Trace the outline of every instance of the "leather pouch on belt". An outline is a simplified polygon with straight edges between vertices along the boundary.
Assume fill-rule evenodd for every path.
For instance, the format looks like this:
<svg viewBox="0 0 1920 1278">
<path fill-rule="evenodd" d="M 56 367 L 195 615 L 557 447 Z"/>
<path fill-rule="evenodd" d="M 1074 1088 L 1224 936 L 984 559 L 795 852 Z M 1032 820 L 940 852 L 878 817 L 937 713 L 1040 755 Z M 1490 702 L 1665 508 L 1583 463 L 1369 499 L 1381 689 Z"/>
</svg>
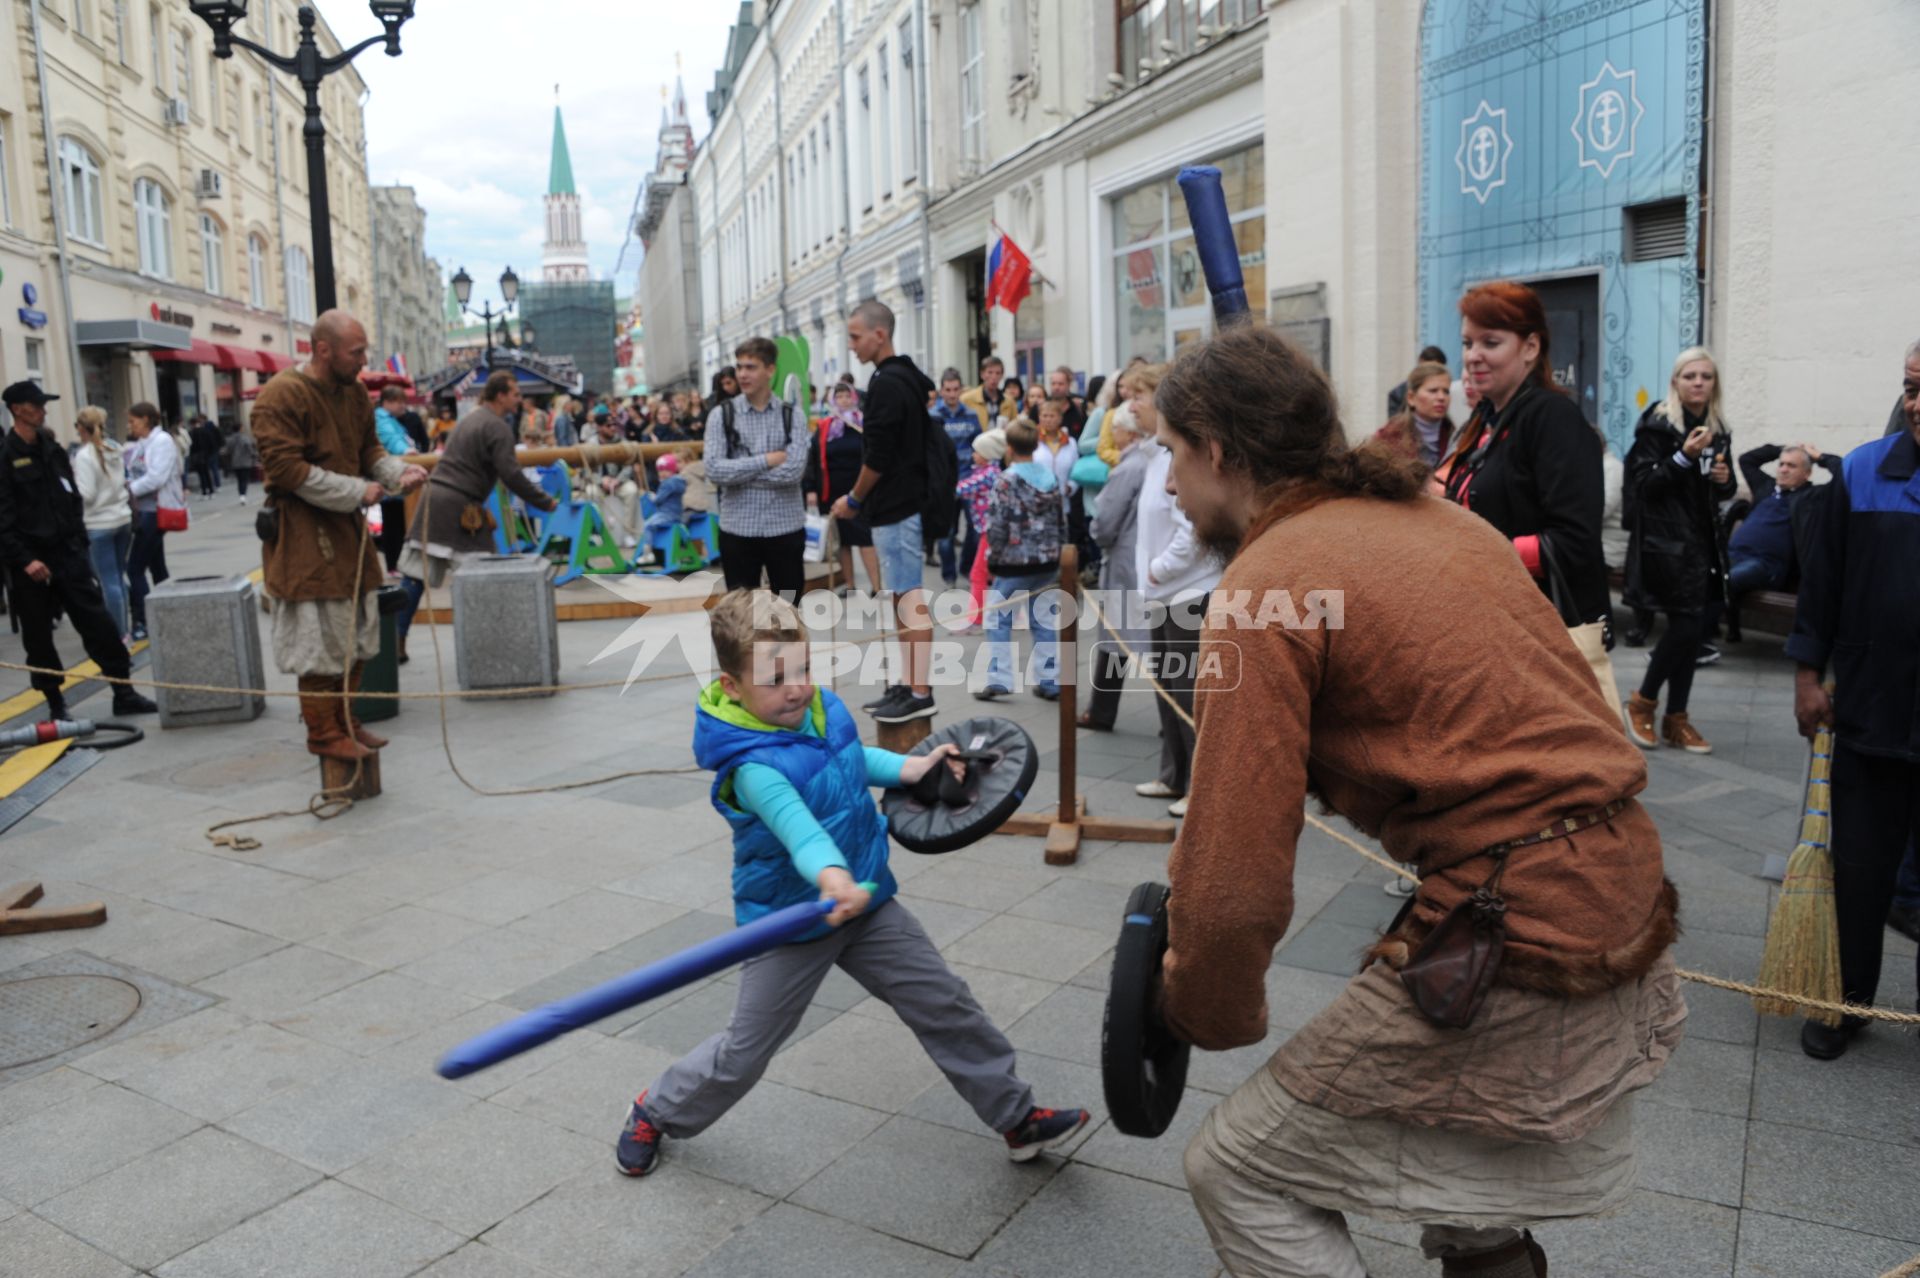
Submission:
<svg viewBox="0 0 1920 1278">
<path fill-rule="evenodd" d="M 1498 973 L 1506 935 L 1504 920 L 1505 904 L 1496 891 L 1504 862 L 1504 856 L 1491 878 L 1468 899 L 1450 910 L 1398 973 L 1416 1008 L 1433 1023 L 1442 1027 L 1464 1029 L 1470 1025 Z"/>
</svg>

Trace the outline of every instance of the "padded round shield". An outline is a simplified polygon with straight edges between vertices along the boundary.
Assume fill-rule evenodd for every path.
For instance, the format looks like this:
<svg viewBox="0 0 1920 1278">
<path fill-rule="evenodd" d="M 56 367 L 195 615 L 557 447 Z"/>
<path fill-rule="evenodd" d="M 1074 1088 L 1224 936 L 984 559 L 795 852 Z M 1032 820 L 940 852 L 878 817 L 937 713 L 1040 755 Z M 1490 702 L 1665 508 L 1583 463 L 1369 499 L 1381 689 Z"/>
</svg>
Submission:
<svg viewBox="0 0 1920 1278">
<path fill-rule="evenodd" d="M 948 767 L 935 767 L 915 787 L 886 789 L 881 804 L 892 838 L 911 851 L 927 854 L 944 853 L 972 844 L 999 828 L 1018 808 L 1032 787 L 1038 768 L 1038 752 L 1031 737 L 1016 722 L 1000 717 L 977 717 L 953 723 L 930 734 L 910 753 L 921 756 L 948 742 L 958 746 L 966 763 L 965 779 L 955 778 Z"/>
<path fill-rule="evenodd" d="M 1140 884 L 1130 896 L 1115 953 L 1103 1023 L 1101 1063 L 1106 1104 L 1115 1126 L 1125 1134 L 1155 1139 L 1167 1130 L 1183 1096 L 1191 1048 L 1170 1035 L 1157 1010 L 1162 963 L 1167 946 L 1167 886 L 1152 882 Z"/>
</svg>

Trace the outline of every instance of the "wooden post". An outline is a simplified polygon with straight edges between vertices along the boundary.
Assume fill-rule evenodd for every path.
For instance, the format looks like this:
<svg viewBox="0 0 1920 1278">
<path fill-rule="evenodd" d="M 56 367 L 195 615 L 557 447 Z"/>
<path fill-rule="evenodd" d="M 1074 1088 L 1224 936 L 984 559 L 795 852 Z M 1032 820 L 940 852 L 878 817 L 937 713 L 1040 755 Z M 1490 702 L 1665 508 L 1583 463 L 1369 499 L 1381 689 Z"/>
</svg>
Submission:
<svg viewBox="0 0 1920 1278">
<path fill-rule="evenodd" d="M 43 897 L 43 888 L 40 882 L 23 882 L 0 891 L 0 936 L 97 926 L 106 920 L 107 912 L 104 903 L 95 902 L 74 906 L 39 909 L 31 908 Z"/>
<path fill-rule="evenodd" d="M 898 723 L 876 723 L 876 743 L 880 748 L 902 754 L 908 753 L 931 734 L 931 719 L 923 717 Z"/>
<path fill-rule="evenodd" d="M 379 762 L 379 751 L 374 751 L 359 763 L 321 756 L 321 786 L 328 794 L 357 800 L 377 797 L 382 793 Z"/>
<path fill-rule="evenodd" d="M 1059 730 L 1060 781 L 1058 806 L 1053 813 L 1023 813 L 1012 816 L 1000 828 L 998 833 L 1044 838 L 1043 855 L 1047 864 L 1062 866 L 1076 863 L 1082 837 L 1129 842 L 1173 842 L 1178 826 L 1173 820 L 1103 819 L 1089 816 L 1085 799 L 1077 794 L 1077 688 L 1079 665 L 1077 648 L 1078 558 L 1074 546 L 1063 547 L 1060 589 L 1075 606 L 1069 610 L 1059 635 L 1061 679 Z"/>
</svg>

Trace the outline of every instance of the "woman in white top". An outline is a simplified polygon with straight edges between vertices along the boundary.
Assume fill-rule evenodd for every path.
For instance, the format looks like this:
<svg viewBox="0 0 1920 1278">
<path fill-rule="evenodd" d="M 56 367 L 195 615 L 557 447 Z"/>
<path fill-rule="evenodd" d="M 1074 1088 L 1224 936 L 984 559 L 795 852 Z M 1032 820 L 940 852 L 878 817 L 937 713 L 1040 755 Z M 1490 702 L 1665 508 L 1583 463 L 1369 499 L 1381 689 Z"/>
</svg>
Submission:
<svg viewBox="0 0 1920 1278">
<path fill-rule="evenodd" d="M 76 423 L 80 444 L 72 459 L 75 482 L 83 504 L 83 520 L 88 534 L 90 558 L 106 604 L 124 639 L 129 633 L 126 588 L 128 560 L 130 556 L 132 511 L 128 494 L 121 446 L 105 432 L 106 413 L 96 406 L 86 406 L 77 414 Z"/>
<path fill-rule="evenodd" d="M 1200 632 L 1210 591 L 1218 584 L 1222 564 L 1205 549 L 1175 498 L 1166 491 L 1172 455 L 1161 447 L 1149 460 L 1142 480 L 1136 522 L 1136 570 L 1139 587 L 1156 619 L 1150 635 L 1158 679 L 1189 717 L 1192 710 Z M 1162 728 L 1161 768 L 1159 779 L 1135 786 L 1142 796 L 1175 798 L 1169 814 L 1183 817 L 1195 737 L 1193 727 L 1164 698 L 1156 697 Z M 1131 404 L 1138 427 L 1147 435 L 1157 431 L 1159 418 L 1152 398 L 1165 366 L 1138 367 L 1128 375 L 1134 394 Z"/>
<path fill-rule="evenodd" d="M 144 603 L 150 588 L 169 579 L 164 550 L 165 533 L 159 529 L 159 509 L 185 509 L 182 452 L 172 435 L 162 426 L 158 407 L 143 401 L 129 411 L 128 433 L 132 441 L 124 450 L 128 492 L 134 509 L 132 547 L 127 564 L 129 615 L 132 639 L 147 638 Z"/>
</svg>

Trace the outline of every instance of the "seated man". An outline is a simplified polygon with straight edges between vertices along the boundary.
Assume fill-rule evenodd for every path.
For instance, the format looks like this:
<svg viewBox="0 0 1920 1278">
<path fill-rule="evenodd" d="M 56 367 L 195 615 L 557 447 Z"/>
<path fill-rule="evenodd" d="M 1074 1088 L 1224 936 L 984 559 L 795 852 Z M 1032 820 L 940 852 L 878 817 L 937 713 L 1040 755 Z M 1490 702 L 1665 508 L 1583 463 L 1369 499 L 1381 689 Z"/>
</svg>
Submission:
<svg viewBox="0 0 1920 1278">
<path fill-rule="evenodd" d="M 1817 463 L 1838 474 L 1839 461 L 1808 445 L 1791 446 L 1765 445 L 1743 453 L 1738 462 L 1753 498 L 1751 511 L 1729 540 L 1728 598 L 1737 606 L 1740 595 L 1760 589 L 1790 589 L 1797 581 L 1803 549 L 1814 525 L 1814 514 L 1821 494 L 1811 482 L 1812 466 Z M 1767 477 L 1761 466 L 1777 459 L 1777 479 Z"/>
</svg>

